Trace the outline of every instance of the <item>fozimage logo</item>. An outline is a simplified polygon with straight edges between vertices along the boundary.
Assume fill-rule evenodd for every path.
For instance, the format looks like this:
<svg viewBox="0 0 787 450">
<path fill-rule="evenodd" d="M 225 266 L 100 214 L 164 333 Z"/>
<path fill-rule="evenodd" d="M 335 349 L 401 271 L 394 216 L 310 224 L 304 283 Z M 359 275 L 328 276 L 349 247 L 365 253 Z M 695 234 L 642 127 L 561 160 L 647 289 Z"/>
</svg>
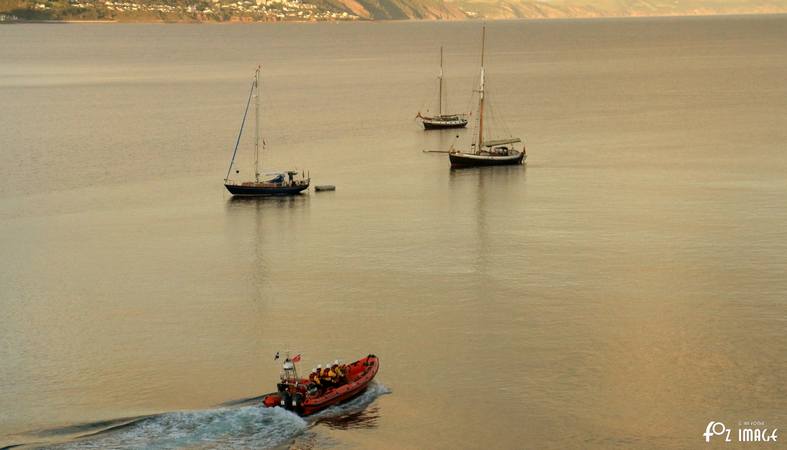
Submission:
<svg viewBox="0 0 787 450">
<path fill-rule="evenodd" d="M 778 437 L 777 433 L 778 429 L 776 427 L 769 431 L 764 421 L 742 421 L 738 422 L 738 427 L 735 433 L 722 422 L 714 421 L 709 422 L 703 435 L 705 442 L 711 442 L 711 438 L 717 437 L 725 442 L 776 442 Z"/>
</svg>

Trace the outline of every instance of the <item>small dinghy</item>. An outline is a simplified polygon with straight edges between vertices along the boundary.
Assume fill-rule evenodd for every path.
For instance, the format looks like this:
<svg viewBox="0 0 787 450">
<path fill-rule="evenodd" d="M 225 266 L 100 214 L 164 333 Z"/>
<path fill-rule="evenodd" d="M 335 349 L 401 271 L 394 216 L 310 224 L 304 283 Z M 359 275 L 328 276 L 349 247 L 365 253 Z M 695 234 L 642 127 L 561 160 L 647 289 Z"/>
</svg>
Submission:
<svg viewBox="0 0 787 450">
<path fill-rule="evenodd" d="M 340 404 L 350 400 L 362 393 L 374 378 L 379 369 L 379 360 L 375 355 L 371 354 L 350 364 L 338 364 L 338 360 L 332 367 L 327 367 L 323 370 L 334 374 L 330 377 L 324 377 L 319 373 L 312 372 L 307 379 L 299 377 L 295 365 L 300 359 L 300 355 L 293 358 L 287 357 L 284 362 L 280 381 L 277 385 L 277 392 L 266 394 L 263 398 L 263 406 L 268 407 L 282 407 L 303 416 L 308 416 L 334 405 Z"/>
</svg>

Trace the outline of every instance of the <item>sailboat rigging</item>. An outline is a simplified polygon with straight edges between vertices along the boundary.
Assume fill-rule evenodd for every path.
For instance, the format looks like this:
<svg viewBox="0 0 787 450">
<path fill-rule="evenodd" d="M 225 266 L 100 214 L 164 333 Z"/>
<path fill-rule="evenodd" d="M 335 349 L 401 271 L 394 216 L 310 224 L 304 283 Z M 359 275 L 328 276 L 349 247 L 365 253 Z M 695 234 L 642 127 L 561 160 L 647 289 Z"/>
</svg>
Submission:
<svg viewBox="0 0 787 450">
<path fill-rule="evenodd" d="M 526 158 L 526 151 L 523 143 L 521 151 L 516 148 L 516 144 L 521 143 L 521 139 L 516 137 L 504 139 L 484 140 L 484 117 L 485 83 L 484 58 L 485 44 L 485 25 L 482 30 L 482 41 L 479 92 L 478 119 L 478 133 L 468 152 L 464 152 L 451 148 L 449 152 L 449 159 L 452 167 L 467 167 L 522 164 Z"/>
<path fill-rule="evenodd" d="M 235 196 L 254 196 L 293 195 L 301 192 L 309 187 L 310 179 L 308 174 L 294 170 L 264 174 L 260 172 L 261 163 L 260 142 L 260 78 L 261 66 L 257 66 L 247 102 L 238 136 L 224 183 L 227 190 Z M 237 181 L 229 179 L 232 171 L 252 98 L 254 99 L 255 105 L 254 111 L 255 119 L 254 146 L 255 152 L 254 181 Z"/>
<path fill-rule="evenodd" d="M 438 115 L 434 116 L 423 116 L 419 111 L 416 117 L 421 119 L 423 127 L 427 130 L 434 129 L 465 128 L 468 122 L 465 114 L 443 114 L 443 88 L 444 84 L 443 61 L 443 48 L 441 45 L 440 50 L 440 70 L 438 78 Z"/>
</svg>

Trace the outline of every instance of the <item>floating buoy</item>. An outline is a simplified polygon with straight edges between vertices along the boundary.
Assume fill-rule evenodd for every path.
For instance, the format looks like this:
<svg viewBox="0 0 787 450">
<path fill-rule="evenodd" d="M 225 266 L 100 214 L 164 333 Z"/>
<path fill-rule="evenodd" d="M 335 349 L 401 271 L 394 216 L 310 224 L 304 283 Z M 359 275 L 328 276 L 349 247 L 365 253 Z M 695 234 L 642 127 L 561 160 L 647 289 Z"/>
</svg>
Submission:
<svg viewBox="0 0 787 450">
<path fill-rule="evenodd" d="M 320 191 L 335 191 L 335 189 L 336 189 L 334 185 L 316 185 L 315 187 L 315 191 L 319 192 Z"/>
</svg>

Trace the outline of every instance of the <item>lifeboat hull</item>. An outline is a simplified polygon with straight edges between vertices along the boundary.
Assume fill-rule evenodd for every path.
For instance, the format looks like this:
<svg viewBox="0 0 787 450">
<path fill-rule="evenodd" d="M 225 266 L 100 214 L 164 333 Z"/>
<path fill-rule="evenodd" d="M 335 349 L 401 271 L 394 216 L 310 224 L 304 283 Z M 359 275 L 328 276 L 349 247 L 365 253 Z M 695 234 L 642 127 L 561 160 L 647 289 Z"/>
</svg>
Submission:
<svg viewBox="0 0 787 450">
<path fill-rule="evenodd" d="M 312 415 L 331 406 L 340 404 L 350 400 L 365 391 L 369 384 L 374 378 L 379 369 L 379 359 L 373 354 L 347 365 L 347 381 L 340 386 L 328 388 L 316 395 L 309 395 L 293 410 L 303 416 Z M 293 409 L 289 401 L 282 405 L 282 396 L 278 393 L 270 393 L 263 398 L 263 406 L 268 407 L 283 406 L 289 409 Z M 308 380 L 303 380 L 304 387 L 308 384 Z"/>
</svg>

